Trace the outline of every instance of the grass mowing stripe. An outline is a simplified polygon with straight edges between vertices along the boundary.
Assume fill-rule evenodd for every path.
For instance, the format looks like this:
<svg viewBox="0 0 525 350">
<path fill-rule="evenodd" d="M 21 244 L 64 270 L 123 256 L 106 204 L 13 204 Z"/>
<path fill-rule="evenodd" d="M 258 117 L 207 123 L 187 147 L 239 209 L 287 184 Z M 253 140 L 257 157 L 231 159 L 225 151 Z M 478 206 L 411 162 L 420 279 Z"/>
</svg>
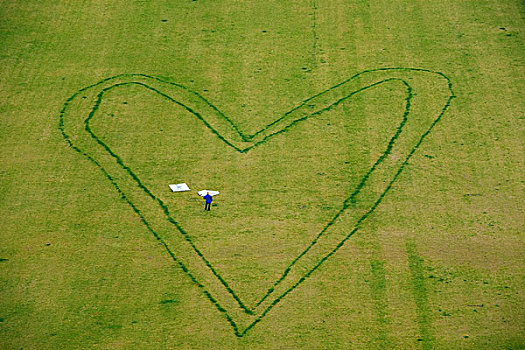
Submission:
<svg viewBox="0 0 525 350">
<path fill-rule="evenodd" d="M 388 325 L 387 310 L 386 283 L 385 261 L 381 260 L 370 260 L 371 279 L 370 284 L 371 295 L 375 305 L 375 309 L 379 331 L 376 338 L 379 343 L 379 347 L 382 349 L 387 349 L 392 345 L 388 343 Z"/>
<path fill-rule="evenodd" d="M 416 243 L 411 239 L 407 239 L 405 243 L 408 256 L 408 260 L 411 277 L 412 292 L 415 300 L 417 316 L 417 322 L 419 326 L 419 330 L 423 349 L 426 350 L 433 348 L 432 344 L 434 340 L 430 330 L 431 325 L 430 316 L 430 310 L 428 300 L 428 293 L 426 288 L 423 264 L 423 260 L 420 256 L 418 252 Z"/>
<path fill-rule="evenodd" d="M 317 67 L 317 43 L 318 39 L 317 30 L 316 17 L 317 7 L 316 0 L 312 0 L 311 3 L 312 13 L 311 18 L 312 16 L 311 22 L 312 22 L 311 26 L 312 32 L 312 65 L 313 67 Z"/>
</svg>

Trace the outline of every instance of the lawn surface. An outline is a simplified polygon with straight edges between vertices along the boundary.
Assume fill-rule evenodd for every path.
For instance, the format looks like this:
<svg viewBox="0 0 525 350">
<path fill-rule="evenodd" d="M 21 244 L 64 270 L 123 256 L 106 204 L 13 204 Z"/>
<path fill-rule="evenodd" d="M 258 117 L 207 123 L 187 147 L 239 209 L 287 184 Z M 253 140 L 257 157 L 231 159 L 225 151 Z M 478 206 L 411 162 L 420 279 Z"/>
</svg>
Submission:
<svg viewBox="0 0 525 350">
<path fill-rule="evenodd" d="M 0 349 L 152 349 L 177 348 L 200 349 L 349 349 L 517 349 L 525 347 L 524 280 L 523 92 L 524 88 L 523 4 L 518 1 L 327 1 L 282 2 L 188 1 L 0 2 L 0 310 Z M 220 189 L 209 214 L 194 190 Z M 193 192 L 171 194 L 168 183 L 188 182 Z"/>
</svg>

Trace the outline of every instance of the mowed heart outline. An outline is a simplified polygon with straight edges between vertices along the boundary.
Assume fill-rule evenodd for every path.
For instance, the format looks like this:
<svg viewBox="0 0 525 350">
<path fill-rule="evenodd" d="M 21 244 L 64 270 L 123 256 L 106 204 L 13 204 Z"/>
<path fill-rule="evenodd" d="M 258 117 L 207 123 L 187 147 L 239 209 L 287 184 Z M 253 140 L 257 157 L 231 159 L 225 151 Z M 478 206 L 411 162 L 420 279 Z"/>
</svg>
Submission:
<svg viewBox="0 0 525 350">
<path fill-rule="evenodd" d="M 259 322 L 287 295 L 301 284 L 329 258 L 338 251 L 377 207 L 398 178 L 412 156 L 445 113 L 454 97 L 451 80 L 442 73 L 420 68 L 380 68 L 363 71 L 307 99 L 291 110 L 253 134 L 244 134 L 236 124 L 200 94 L 184 86 L 161 78 L 143 74 L 122 74 L 107 78 L 79 90 L 66 100 L 59 114 L 59 130 L 70 147 L 87 158 L 102 172 L 172 258 L 225 317 L 231 325 L 236 336 L 242 337 Z M 167 206 L 143 184 L 140 179 L 109 146 L 94 133 L 89 124 L 95 116 L 107 92 L 126 85 L 137 85 L 158 94 L 179 106 L 200 120 L 211 133 L 238 152 L 245 153 L 263 144 L 275 136 L 285 132 L 299 123 L 333 108 L 357 94 L 385 83 L 399 83 L 406 91 L 405 106 L 402 118 L 386 148 L 362 179 L 335 216 L 312 241 L 288 266 L 255 306 L 248 307 L 193 242 L 190 236 L 172 216 Z M 409 140 L 400 142 L 400 136 L 410 123 L 414 90 L 423 91 L 422 81 L 431 87 L 429 93 L 434 93 L 437 88 L 444 92 L 442 108 L 435 113 L 430 112 L 411 134 L 416 134 Z M 355 224 L 342 235 L 329 235 L 330 228 L 339 223 L 353 203 L 359 202 L 360 197 L 369 184 L 381 181 L 385 184 L 370 203 L 366 203 L 348 220 Z M 162 220 L 152 213 L 160 207 L 164 214 Z M 392 157 L 392 151 L 402 146 L 401 156 Z M 174 236 L 170 234 L 174 225 L 179 234 Z"/>
</svg>

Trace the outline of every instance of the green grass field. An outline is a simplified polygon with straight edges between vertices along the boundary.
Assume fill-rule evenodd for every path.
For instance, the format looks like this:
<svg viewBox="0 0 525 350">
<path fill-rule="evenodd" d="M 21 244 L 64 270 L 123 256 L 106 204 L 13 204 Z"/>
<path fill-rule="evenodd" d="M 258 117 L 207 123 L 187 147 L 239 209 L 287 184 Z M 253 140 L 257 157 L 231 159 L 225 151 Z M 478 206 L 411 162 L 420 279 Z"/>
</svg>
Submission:
<svg viewBox="0 0 525 350">
<path fill-rule="evenodd" d="M 525 80 L 523 32 L 525 7 L 522 1 L 251 1 L 54 1 L 0 1 L 0 224 L 0 349 L 525 349 L 524 276 L 524 99 Z M 201 189 L 220 189 L 210 213 L 195 192 Z M 167 184 L 187 182 L 193 191 L 171 194 Z"/>
</svg>

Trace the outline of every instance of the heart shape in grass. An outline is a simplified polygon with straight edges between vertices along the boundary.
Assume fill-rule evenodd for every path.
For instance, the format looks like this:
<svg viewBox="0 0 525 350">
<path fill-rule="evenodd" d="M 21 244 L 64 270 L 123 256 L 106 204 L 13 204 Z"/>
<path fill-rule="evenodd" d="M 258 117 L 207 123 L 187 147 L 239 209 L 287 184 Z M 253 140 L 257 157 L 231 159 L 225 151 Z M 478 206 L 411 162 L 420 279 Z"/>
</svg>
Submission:
<svg viewBox="0 0 525 350">
<path fill-rule="evenodd" d="M 181 85 L 143 74 L 124 74 L 105 79 L 78 91 L 66 101 L 60 113 L 59 129 L 70 147 L 87 158 L 97 166 L 139 217 L 142 222 L 195 284 L 227 319 L 237 336 L 241 337 L 259 322 L 287 295 L 301 284 L 331 256 L 337 252 L 379 205 L 424 139 L 441 119 L 454 97 L 451 82 L 444 74 L 423 69 L 399 68 L 383 68 L 362 72 L 306 100 L 265 127 L 250 135 L 243 133 L 235 123 L 199 94 Z M 207 136 L 218 140 L 234 154 L 245 155 L 253 154 L 270 142 L 278 142 L 309 121 L 321 118 L 355 96 L 372 89 L 388 86 L 403 90 L 403 111 L 389 133 L 388 140 L 372 162 L 351 182 L 351 186 L 331 209 L 330 215 L 306 241 L 275 279 L 254 301 L 246 302 L 228 280 L 196 242 L 195 237 L 181 222 L 178 211 L 172 208 L 138 174 L 92 127 L 103 102 L 112 91 L 131 86 L 144 89 L 176 105 L 201 124 Z"/>
</svg>

